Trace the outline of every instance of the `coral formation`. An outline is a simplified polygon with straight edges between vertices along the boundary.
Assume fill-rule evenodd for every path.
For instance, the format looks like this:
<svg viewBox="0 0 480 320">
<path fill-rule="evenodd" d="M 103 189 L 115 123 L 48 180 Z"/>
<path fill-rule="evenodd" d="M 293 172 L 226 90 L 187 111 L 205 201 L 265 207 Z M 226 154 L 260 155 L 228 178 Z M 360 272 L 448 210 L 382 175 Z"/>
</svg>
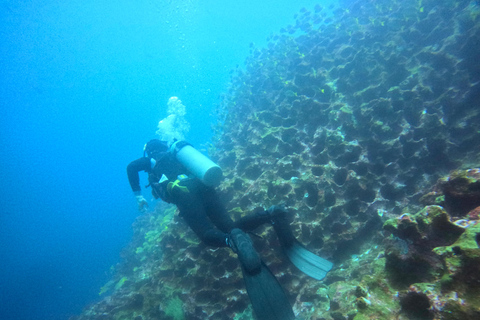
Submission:
<svg viewBox="0 0 480 320">
<path fill-rule="evenodd" d="M 271 36 L 265 49 L 253 48 L 244 70 L 237 70 L 219 111 L 220 122 L 211 153 L 223 168 L 226 178 L 218 189 L 232 216 L 237 218 L 283 201 L 289 207 L 295 236 L 312 251 L 335 262 L 336 266 L 323 282 L 312 280 L 291 266 L 283 257 L 271 228 L 262 226 L 256 233 L 263 239 L 254 239 L 255 246 L 285 289 L 299 319 L 480 319 L 480 247 L 480 175 L 479 166 L 480 130 L 480 40 L 480 10 L 477 2 L 462 0 L 418 0 L 396 1 L 356 1 L 330 15 L 319 5 L 312 12 L 304 9 L 296 16 L 296 23 Z M 86 309 L 76 320 L 121 319 L 251 319 L 251 311 L 235 255 L 226 248 L 212 250 L 200 243 L 172 209 L 159 206 L 156 212 L 138 218 L 134 225 L 134 239 L 125 251 L 112 286 L 126 277 L 123 283 L 100 302 Z"/>
</svg>

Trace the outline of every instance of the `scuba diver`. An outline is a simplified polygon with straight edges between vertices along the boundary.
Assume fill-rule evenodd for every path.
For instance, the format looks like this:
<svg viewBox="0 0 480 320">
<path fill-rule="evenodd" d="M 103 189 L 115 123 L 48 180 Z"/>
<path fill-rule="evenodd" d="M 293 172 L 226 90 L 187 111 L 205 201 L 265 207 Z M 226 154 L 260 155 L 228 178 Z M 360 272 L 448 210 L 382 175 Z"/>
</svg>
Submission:
<svg viewBox="0 0 480 320">
<path fill-rule="evenodd" d="M 142 195 L 139 180 L 139 171 L 148 172 L 148 179 L 154 198 L 177 205 L 179 214 L 200 239 L 207 245 L 217 247 L 229 247 L 236 253 L 241 265 L 244 280 L 257 320 L 291 320 L 295 318 L 292 308 L 280 284 L 260 257 L 247 233 L 266 223 L 272 224 L 285 254 L 298 269 L 317 280 L 322 280 L 334 264 L 306 250 L 295 238 L 287 218 L 288 211 L 282 206 L 272 206 L 263 212 L 244 217 L 234 223 L 214 190 L 222 178 L 221 168 L 186 142 L 176 140 L 170 147 L 167 142 L 154 139 L 145 144 L 143 157 L 133 161 L 127 167 L 128 179 L 137 201 L 140 211 L 144 211 L 148 203 Z"/>
</svg>

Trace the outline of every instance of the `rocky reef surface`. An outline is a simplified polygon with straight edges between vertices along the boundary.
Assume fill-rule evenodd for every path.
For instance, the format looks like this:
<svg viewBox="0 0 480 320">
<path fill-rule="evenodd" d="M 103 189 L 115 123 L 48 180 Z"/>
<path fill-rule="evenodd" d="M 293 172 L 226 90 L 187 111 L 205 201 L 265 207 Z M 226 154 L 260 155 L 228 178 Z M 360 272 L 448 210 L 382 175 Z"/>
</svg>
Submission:
<svg viewBox="0 0 480 320">
<path fill-rule="evenodd" d="M 218 190 L 234 219 L 280 202 L 288 204 L 295 236 L 312 251 L 335 262 L 335 267 L 322 282 L 311 279 L 297 270 L 283 257 L 277 240 L 269 226 L 261 227 L 254 238 L 255 245 L 286 291 L 299 319 L 480 319 L 480 170 L 480 104 L 480 5 L 475 1 L 453 0 L 417 0 L 395 1 L 357 1 L 331 15 L 318 5 L 312 12 L 305 9 L 296 15 L 296 23 L 271 36 L 268 48 L 258 49 L 253 46 L 244 70 L 237 70 L 219 109 L 220 122 L 210 155 L 223 167 L 226 178 Z M 159 204 L 156 210 L 135 220 L 133 242 L 122 252 L 123 260 L 111 282 L 101 289 L 102 300 L 71 320 L 124 319 L 253 319 L 236 255 L 226 248 L 212 250 L 200 243 L 180 218 L 174 215 L 175 208 Z"/>
</svg>

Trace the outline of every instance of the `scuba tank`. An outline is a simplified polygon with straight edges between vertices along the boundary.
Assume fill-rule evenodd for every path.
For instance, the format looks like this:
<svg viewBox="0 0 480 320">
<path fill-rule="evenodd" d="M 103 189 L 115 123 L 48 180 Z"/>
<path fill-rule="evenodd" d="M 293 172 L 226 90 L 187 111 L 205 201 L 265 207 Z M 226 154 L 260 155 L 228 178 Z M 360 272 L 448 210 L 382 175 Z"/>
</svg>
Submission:
<svg viewBox="0 0 480 320">
<path fill-rule="evenodd" d="M 223 177 L 223 173 L 221 168 L 207 157 L 193 147 L 188 143 L 184 141 L 175 141 L 170 147 L 169 151 L 173 154 L 178 161 L 196 177 L 202 181 L 206 186 L 215 187 L 219 185 Z"/>
</svg>

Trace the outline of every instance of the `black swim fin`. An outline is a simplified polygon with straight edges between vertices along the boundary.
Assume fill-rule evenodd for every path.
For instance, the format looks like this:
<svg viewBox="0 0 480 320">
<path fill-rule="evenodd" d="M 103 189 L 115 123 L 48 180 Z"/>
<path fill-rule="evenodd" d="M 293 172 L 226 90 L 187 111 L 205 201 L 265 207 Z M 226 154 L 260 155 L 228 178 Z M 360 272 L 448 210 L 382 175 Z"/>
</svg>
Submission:
<svg viewBox="0 0 480 320">
<path fill-rule="evenodd" d="M 253 274 L 248 272 L 242 265 L 243 276 L 249 297 L 251 301 L 255 315 L 257 320 L 294 320 L 295 316 L 291 306 L 286 295 L 278 281 L 266 265 L 262 261 L 260 270 Z"/>
<path fill-rule="evenodd" d="M 302 244 L 296 240 L 287 247 L 282 247 L 283 251 L 292 263 L 301 271 L 311 277 L 317 280 L 322 280 L 326 276 L 327 272 L 331 270 L 334 264 L 327 260 L 316 255 L 305 248 Z"/>
</svg>

